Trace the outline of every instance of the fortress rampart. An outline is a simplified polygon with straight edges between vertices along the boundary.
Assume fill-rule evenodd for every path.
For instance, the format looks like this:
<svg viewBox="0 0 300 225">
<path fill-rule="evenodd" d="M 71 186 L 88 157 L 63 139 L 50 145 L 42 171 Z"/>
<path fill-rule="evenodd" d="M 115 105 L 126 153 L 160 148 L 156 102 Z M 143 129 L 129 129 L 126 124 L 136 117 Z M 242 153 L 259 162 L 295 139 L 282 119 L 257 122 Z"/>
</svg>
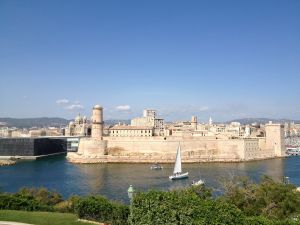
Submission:
<svg viewBox="0 0 300 225">
<path fill-rule="evenodd" d="M 177 148 L 180 142 L 181 148 L 182 162 L 233 162 L 255 160 L 286 156 L 285 152 L 283 131 L 283 127 L 279 124 L 269 124 L 265 125 L 266 137 L 244 138 L 219 138 L 215 136 L 150 136 L 142 132 L 140 136 L 103 136 L 103 108 L 97 104 L 93 109 L 92 128 L 92 137 L 81 138 L 79 144 L 78 152 L 69 152 L 67 157 L 71 162 L 78 163 L 120 162 L 149 163 L 157 162 L 164 163 L 174 162 Z M 197 118 L 193 117 L 192 122 L 197 124 Z M 192 125 L 195 129 L 195 124 Z"/>
<path fill-rule="evenodd" d="M 110 137 L 104 137 L 103 142 L 108 145 L 105 152 L 103 146 L 98 150 L 99 154 L 91 154 L 91 151 L 87 154 L 79 150 L 78 153 L 68 153 L 68 157 L 71 162 L 84 163 L 115 162 L 154 163 L 154 162 L 167 163 L 174 163 L 176 152 L 179 142 L 181 146 L 182 161 L 187 163 L 204 162 L 234 162 L 256 160 L 278 157 L 275 153 L 273 149 L 265 149 L 265 138 L 256 139 L 232 139 L 224 140 L 212 138 L 201 138 L 197 137 L 181 138 L 169 138 L 165 139 L 161 137 L 146 137 L 142 138 L 138 137 L 120 137 L 116 138 Z M 88 146 L 84 143 L 88 140 L 82 139 L 80 145 L 83 148 Z M 96 151 L 94 147 L 92 151 Z M 91 143 L 89 139 L 88 143 Z"/>
</svg>

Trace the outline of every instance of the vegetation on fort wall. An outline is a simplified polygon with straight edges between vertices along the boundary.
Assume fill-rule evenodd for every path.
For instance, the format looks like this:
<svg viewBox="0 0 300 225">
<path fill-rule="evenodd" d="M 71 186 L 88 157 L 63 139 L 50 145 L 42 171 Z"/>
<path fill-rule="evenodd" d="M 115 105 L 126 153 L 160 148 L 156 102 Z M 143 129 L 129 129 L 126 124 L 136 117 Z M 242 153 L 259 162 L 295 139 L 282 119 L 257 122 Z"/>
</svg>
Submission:
<svg viewBox="0 0 300 225">
<path fill-rule="evenodd" d="M 223 225 L 221 224 L 282 225 L 291 225 L 300 224 L 300 192 L 296 191 L 295 186 L 288 184 L 278 183 L 267 177 L 264 177 L 259 184 L 254 183 L 245 178 L 235 178 L 224 183 L 224 192 L 222 196 L 212 197 L 212 191 L 204 186 L 191 187 L 185 189 L 169 191 L 160 191 L 154 190 L 147 192 L 135 192 L 131 206 L 129 206 L 111 201 L 101 196 L 89 196 L 85 197 L 73 196 L 65 200 L 56 192 L 52 192 L 43 188 L 37 189 L 22 188 L 19 192 L 13 194 L 5 193 L 0 193 L 0 210 L 9 210 L 44 211 L 68 212 L 76 213 L 79 218 L 101 222 L 115 225 L 122 224 L 170 224 L 193 224 L 197 225 L 212 224 Z"/>
</svg>

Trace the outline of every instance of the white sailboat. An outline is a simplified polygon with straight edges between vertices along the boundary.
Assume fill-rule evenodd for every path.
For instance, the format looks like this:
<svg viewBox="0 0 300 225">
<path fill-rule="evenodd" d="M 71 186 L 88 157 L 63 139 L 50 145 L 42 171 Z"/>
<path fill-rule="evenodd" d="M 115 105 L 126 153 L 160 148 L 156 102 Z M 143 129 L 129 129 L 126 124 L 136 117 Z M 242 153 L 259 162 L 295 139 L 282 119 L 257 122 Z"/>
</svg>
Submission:
<svg viewBox="0 0 300 225">
<path fill-rule="evenodd" d="M 180 144 L 177 150 L 176 158 L 175 163 L 173 174 L 174 175 L 169 176 L 169 179 L 173 180 L 180 179 L 188 178 L 188 172 L 184 173 L 182 173 L 181 162 L 181 151 Z"/>
</svg>

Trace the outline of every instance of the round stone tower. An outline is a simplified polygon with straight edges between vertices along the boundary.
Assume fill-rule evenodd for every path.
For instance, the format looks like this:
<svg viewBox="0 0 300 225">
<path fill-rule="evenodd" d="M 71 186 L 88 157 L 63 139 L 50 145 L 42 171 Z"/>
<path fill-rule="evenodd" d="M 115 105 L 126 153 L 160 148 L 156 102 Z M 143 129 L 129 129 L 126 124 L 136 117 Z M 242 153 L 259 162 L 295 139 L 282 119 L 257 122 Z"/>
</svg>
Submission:
<svg viewBox="0 0 300 225">
<path fill-rule="evenodd" d="M 92 138 L 102 138 L 103 134 L 103 109 L 100 105 L 96 105 L 93 107 L 92 118 Z"/>
<path fill-rule="evenodd" d="M 191 121 L 191 125 L 194 130 L 197 130 L 197 117 L 196 116 L 192 116 Z"/>
</svg>

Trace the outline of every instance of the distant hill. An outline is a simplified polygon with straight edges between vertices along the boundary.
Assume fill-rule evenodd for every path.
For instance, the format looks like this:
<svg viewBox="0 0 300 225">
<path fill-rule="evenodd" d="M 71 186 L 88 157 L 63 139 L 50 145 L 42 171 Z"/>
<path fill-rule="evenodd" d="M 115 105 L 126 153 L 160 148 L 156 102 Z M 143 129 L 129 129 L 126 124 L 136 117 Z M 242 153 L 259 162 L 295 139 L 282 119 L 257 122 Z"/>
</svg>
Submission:
<svg viewBox="0 0 300 225">
<path fill-rule="evenodd" d="M 68 120 L 63 118 L 54 118 L 43 117 L 39 118 L 0 118 L 0 126 L 4 126 L 21 128 L 42 127 L 51 127 L 49 126 L 55 127 L 66 126 L 72 120 Z M 130 124 L 130 120 L 108 120 L 104 121 L 106 125 L 114 125 L 120 123 L 118 122 L 123 123 Z"/>
<path fill-rule="evenodd" d="M 124 124 L 130 124 L 131 122 L 131 120 L 118 120 L 114 119 L 116 120 L 106 120 L 104 121 L 105 125 L 115 125 L 119 123 Z"/>
<path fill-rule="evenodd" d="M 228 121 L 225 123 L 238 122 L 242 124 L 251 124 L 257 122 L 255 123 L 261 124 L 265 124 L 271 121 L 274 123 L 279 123 L 284 124 L 286 122 L 291 122 L 300 123 L 300 120 L 281 119 L 262 118 L 241 118 L 243 119 L 239 119 Z"/>
<path fill-rule="evenodd" d="M 9 127 L 26 128 L 35 127 L 47 127 L 51 126 L 56 127 L 64 126 L 68 124 L 70 120 L 65 119 L 61 118 L 54 118 L 43 117 L 39 118 L 0 118 L 0 124 L 2 124 Z"/>
</svg>

